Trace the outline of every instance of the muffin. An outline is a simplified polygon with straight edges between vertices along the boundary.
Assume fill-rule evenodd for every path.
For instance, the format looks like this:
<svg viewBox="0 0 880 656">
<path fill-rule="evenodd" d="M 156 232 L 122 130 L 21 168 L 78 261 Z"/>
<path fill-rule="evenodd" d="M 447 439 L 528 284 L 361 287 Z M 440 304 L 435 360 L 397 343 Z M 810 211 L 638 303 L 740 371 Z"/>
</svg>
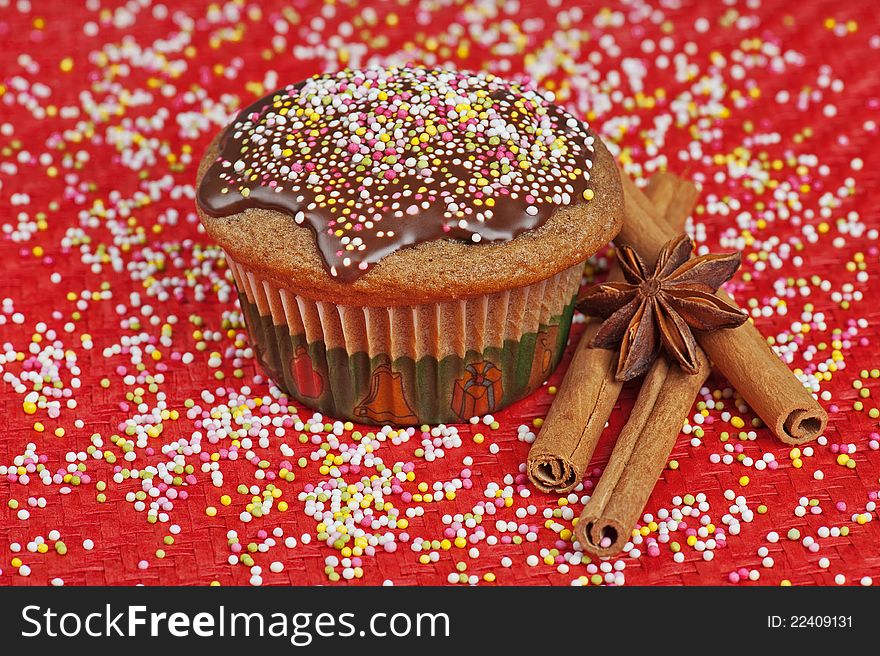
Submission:
<svg viewBox="0 0 880 656">
<path fill-rule="evenodd" d="M 226 252 L 256 356 L 272 380 L 301 403 L 333 417 L 367 423 L 406 425 L 462 421 L 498 410 L 538 388 L 554 369 L 565 346 L 585 260 L 617 235 L 624 208 L 615 160 L 593 131 L 527 82 L 510 82 L 490 74 L 392 66 L 320 75 L 269 94 L 246 109 L 213 141 L 198 170 L 197 211 L 207 232 Z"/>
</svg>

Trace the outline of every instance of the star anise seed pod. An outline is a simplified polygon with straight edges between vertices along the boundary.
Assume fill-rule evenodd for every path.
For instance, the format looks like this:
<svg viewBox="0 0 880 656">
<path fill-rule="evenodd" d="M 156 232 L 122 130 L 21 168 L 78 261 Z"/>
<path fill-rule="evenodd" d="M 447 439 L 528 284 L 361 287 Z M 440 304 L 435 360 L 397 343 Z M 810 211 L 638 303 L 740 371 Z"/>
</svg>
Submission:
<svg viewBox="0 0 880 656">
<path fill-rule="evenodd" d="M 617 255 L 625 281 L 599 284 L 586 291 L 578 300 L 578 308 L 586 314 L 605 319 L 589 346 L 610 349 L 620 347 L 615 378 L 619 381 L 629 380 L 645 373 L 662 349 L 679 363 L 682 369 L 694 375 L 697 371 L 696 341 L 691 330 L 709 331 L 739 326 L 748 318 L 742 311 L 718 298 L 715 293 L 722 284 L 731 278 L 741 263 L 741 253 L 721 255 L 711 254 L 690 258 L 694 243 L 685 234 L 664 245 L 652 271 L 635 250 L 626 245 L 619 249 Z"/>
</svg>

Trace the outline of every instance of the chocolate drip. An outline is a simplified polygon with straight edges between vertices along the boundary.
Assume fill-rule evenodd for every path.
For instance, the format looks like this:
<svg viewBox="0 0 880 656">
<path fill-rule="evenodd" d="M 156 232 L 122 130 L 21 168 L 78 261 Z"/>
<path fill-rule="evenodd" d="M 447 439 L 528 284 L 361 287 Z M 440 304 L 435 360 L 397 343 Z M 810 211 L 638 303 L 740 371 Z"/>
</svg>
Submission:
<svg viewBox="0 0 880 656">
<path fill-rule="evenodd" d="M 583 124 L 533 90 L 492 76 L 411 69 L 379 69 L 316 77 L 272 93 L 242 111 L 221 137 L 218 157 L 203 177 L 196 197 L 201 208 L 212 217 L 229 216 L 253 207 L 281 211 L 312 230 L 328 273 L 343 282 L 353 282 L 389 253 L 435 239 L 451 239 L 474 243 L 499 243 L 541 226 L 558 207 L 591 198 L 588 170 L 592 164 L 592 138 Z"/>
</svg>

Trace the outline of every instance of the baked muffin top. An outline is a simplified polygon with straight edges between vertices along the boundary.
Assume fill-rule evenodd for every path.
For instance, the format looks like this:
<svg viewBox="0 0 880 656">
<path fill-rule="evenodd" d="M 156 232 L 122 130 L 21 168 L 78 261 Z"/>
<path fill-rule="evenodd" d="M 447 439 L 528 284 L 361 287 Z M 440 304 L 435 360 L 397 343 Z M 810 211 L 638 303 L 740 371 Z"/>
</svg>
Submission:
<svg viewBox="0 0 880 656">
<path fill-rule="evenodd" d="M 589 128 L 527 82 L 509 82 L 491 74 L 394 67 L 347 71 L 317 76 L 274 92 L 242 111 L 211 147 L 202 164 L 197 197 L 200 214 L 208 232 L 234 256 L 244 254 L 243 263 L 262 270 L 280 282 L 329 289 L 350 286 L 342 295 L 361 297 L 370 279 L 394 277 L 395 258 L 433 264 L 436 248 L 421 248 L 438 242 L 467 249 L 473 258 L 489 255 L 484 249 L 512 244 L 521 236 L 534 235 L 564 208 L 572 227 L 569 243 L 561 245 L 569 265 L 588 256 L 616 234 L 622 204 L 613 160 Z M 467 284 L 446 286 L 447 295 L 485 293 L 473 287 L 473 275 L 464 273 Z M 560 270 L 558 254 L 543 267 L 539 261 L 526 264 L 547 277 Z M 254 240 L 267 237 L 266 228 L 271 226 L 270 249 Z M 320 270 L 304 265 L 316 251 Z M 290 248 L 305 261 L 294 265 Z M 403 292 L 408 284 L 400 279 L 394 287 Z M 512 286 L 503 274 L 499 288 Z"/>
</svg>

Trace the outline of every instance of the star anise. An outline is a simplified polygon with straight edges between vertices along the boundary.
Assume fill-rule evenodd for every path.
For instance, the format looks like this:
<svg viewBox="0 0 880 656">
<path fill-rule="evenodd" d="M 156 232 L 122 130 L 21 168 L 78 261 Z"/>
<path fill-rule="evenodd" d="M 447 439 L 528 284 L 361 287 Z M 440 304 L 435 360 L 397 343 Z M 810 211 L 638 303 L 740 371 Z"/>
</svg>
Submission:
<svg viewBox="0 0 880 656">
<path fill-rule="evenodd" d="M 697 371 L 696 342 L 691 330 L 708 331 L 739 326 L 748 318 L 742 311 L 718 298 L 715 293 L 722 284 L 731 278 L 741 263 L 740 253 L 722 255 L 708 254 L 692 258 L 693 243 L 685 234 L 665 244 L 652 271 L 635 250 L 627 246 L 619 248 L 617 255 L 626 282 L 611 282 L 597 285 L 586 291 L 579 300 L 578 308 L 586 314 L 605 318 L 589 346 L 608 349 L 620 347 L 616 376 L 617 381 L 629 380 L 646 372 L 662 348 L 679 363 L 682 369 L 694 375 Z"/>
</svg>

